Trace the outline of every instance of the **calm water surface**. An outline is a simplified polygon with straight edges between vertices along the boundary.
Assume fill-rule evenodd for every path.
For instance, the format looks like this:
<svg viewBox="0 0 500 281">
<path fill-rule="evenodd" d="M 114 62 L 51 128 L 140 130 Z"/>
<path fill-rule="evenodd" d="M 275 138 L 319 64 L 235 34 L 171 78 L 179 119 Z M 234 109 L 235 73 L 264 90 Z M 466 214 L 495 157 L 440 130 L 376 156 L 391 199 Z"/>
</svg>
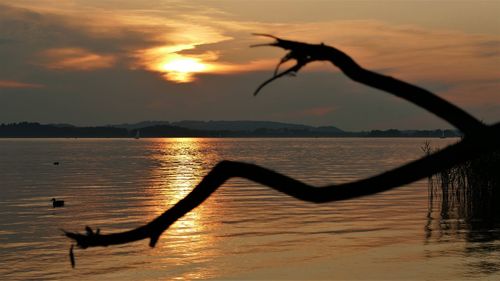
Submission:
<svg viewBox="0 0 500 281">
<path fill-rule="evenodd" d="M 251 162 L 274 169 L 312 184 L 322 185 L 349 181 L 372 175 L 422 156 L 423 139 L 179 139 L 0 139 L 0 274 L 3 280 L 51 279 L 100 280 L 241 279 L 500 279 L 500 244 L 497 239 L 471 239 L 473 230 L 463 226 L 460 220 L 443 219 L 437 207 L 429 209 L 427 181 L 422 181 L 381 194 L 360 199 L 318 205 L 299 201 L 246 180 L 231 179 L 202 205 L 173 225 L 163 235 L 155 248 L 149 248 L 146 240 L 131 244 L 106 248 L 76 249 L 76 269 L 71 269 L 68 256 L 70 241 L 62 236 L 61 229 L 80 231 L 87 225 L 100 228 L 103 233 L 127 230 L 149 221 L 184 197 L 217 162 L 223 159 Z M 53 197 L 66 200 L 66 207 L 53 209 L 49 200 Z M 432 146 L 444 146 L 457 140 L 451 139 L 432 139 Z M 498 229 L 477 230 L 476 237 L 488 237 L 492 233 L 499 233 Z"/>
</svg>

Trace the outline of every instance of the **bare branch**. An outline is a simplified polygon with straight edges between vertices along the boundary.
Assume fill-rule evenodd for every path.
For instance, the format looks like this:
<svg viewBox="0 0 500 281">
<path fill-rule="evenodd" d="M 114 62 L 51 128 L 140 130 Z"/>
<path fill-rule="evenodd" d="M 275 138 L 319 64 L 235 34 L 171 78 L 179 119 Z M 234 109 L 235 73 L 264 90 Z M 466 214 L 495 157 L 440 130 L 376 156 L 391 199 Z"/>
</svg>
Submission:
<svg viewBox="0 0 500 281">
<path fill-rule="evenodd" d="M 291 51 L 279 62 L 278 67 L 282 64 L 281 61 L 296 60 L 296 65 L 285 71 L 280 74 L 275 73 L 272 77 L 261 84 L 253 94 L 256 95 L 267 85 L 273 81 L 290 73 L 296 73 L 303 67 L 309 63 L 315 61 L 329 61 L 336 66 L 346 75 L 353 80 L 392 94 L 415 104 L 442 118 L 466 134 L 472 133 L 484 127 L 484 124 L 463 110 L 432 93 L 424 89 L 391 77 L 387 76 L 367 70 L 358 65 L 353 59 L 343 52 L 333 47 L 322 44 L 310 44 L 288 40 L 285 40 L 269 34 L 255 34 L 275 39 L 275 41 L 261 46 L 268 46 L 277 47 Z"/>
<path fill-rule="evenodd" d="M 489 126 L 473 137 L 467 137 L 463 140 L 440 151 L 400 167 L 369 178 L 343 184 L 320 187 L 315 187 L 269 169 L 253 164 L 229 161 L 223 161 L 217 164 L 188 195 L 171 208 L 149 223 L 145 225 L 129 231 L 103 235 L 93 231 L 87 225 L 85 234 L 65 232 L 66 236 L 75 241 L 80 248 L 123 244 L 148 238 L 151 239 L 150 246 L 154 247 L 160 235 L 174 222 L 199 205 L 230 178 L 241 177 L 264 185 L 298 199 L 315 203 L 321 203 L 344 200 L 365 196 L 381 192 L 428 177 L 442 170 L 478 156 L 493 149 L 500 141 L 500 122 L 493 126 Z"/>
<path fill-rule="evenodd" d="M 281 77 L 288 75 L 292 75 L 300 70 L 303 66 L 298 63 L 292 67 L 280 73 L 277 73 L 279 69 L 279 67 L 282 63 L 282 61 L 280 61 L 276 68 L 273 76 L 267 80 L 265 81 L 259 86 L 258 87 L 253 94 L 255 96 L 259 93 L 261 89 L 262 89 L 268 84 Z"/>
<path fill-rule="evenodd" d="M 123 244 L 144 239 L 150 239 L 150 246 L 154 247 L 162 233 L 177 220 L 198 206 L 229 179 L 235 177 L 245 178 L 301 200 L 318 203 L 346 200 L 386 191 L 430 176 L 440 171 L 493 150 L 500 141 L 500 123 L 490 126 L 485 125 L 464 111 L 426 90 L 396 79 L 363 69 L 351 58 L 341 51 L 323 44 L 315 45 L 282 39 L 268 34 L 254 34 L 275 39 L 273 43 L 258 45 L 279 47 L 290 51 L 278 64 L 272 77 L 261 84 L 254 93 L 254 96 L 265 86 L 275 80 L 288 74 L 294 74 L 307 64 L 314 61 L 327 60 L 341 69 L 350 79 L 387 92 L 411 102 L 444 119 L 465 133 L 465 137 L 461 142 L 400 167 L 372 177 L 344 184 L 315 187 L 274 171 L 253 164 L 225 161 L 218 163 L 187 196 L 154 220 L 138 228 L 123 232 L 107 234 L 100 234 L 99 228 L 95 232 L 89 227 L 85 227 L 85 234 L 65 231 L 65 235 L 76 243 L 78 247 L 83 248 Z M 297 60 L 295 65 L 279 73 L 280 66 L 290 60 Z M 73 251 L 71 247 L 70 256 L 73 265 L 74 261 Z"/>
</svg>

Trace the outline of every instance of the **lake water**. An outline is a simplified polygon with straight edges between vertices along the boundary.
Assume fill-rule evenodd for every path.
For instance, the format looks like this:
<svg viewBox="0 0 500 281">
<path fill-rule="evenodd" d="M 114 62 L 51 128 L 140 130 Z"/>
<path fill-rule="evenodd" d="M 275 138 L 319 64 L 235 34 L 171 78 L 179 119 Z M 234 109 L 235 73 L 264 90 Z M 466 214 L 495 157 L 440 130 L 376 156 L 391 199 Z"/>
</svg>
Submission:
<svg viewBox="0 0 500 281">
<path fill-rule="evenodd" d="M 376 174 L 422 156 L 423 139 L 359 139 L 355 138 L 305 139 L 210 139 L 180 138 L 171 139 L 0 139 L 0 274 L 3 280 L 62 280 L 157 280 L 190 279 L 421 279 L 431 280 L 452 279 L 500 279 L 500 242 L 491 235 L 500 233 L 498 228 L 473 230 L 461 219 L 443 218 L 437 202 L 429 209 L 427 181 L 422 181 L 380 194 L 349 201 L 320 204 L 301 202 L 263 186 L 241 179 L 231 179 L 204 203 L 170 227 L 161 237 L 155 248 L 150 248 L 147 240 L 105 248 L 75 249 L 76 269 L 71 268 L 68 256 L 70 241 L 62 235 L 61 229 L 83 232 L 85 226 L 98 227 L 105 233 L 127 230 L 138 226 L 152 219 L 184 197 L 217 162 L 224 159 L 256 163 L 316 185 L 345 182 Z M 438 148 L 458 140 L 453 139 L 432 139 L 430 144 Z M 49 200 L 54 197 L 65 200 L 66 207 L 53 209 Z"/>
</svg>

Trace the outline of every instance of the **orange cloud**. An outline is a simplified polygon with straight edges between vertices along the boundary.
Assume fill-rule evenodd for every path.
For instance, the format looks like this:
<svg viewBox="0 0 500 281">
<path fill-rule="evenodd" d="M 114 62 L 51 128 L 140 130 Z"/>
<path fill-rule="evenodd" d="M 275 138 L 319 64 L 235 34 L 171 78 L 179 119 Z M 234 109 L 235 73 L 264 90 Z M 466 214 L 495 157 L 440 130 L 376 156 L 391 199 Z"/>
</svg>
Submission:
<svg viewBox="0 0 500 281">
<path fill-rule="evenodd" d="M 49 14 L 64 18 L 63 22 L 76 30 L 84 31 L 90 40 L 106 38 L 109 49 L 127 53 L 133 59 L 131 68 L 138 68 L 157 73 L 167 80 L 177 82 L 192 82 L 197 75 L 206 73 L 227 74 L 262 70 L 271 72 L 274 66 L 284 52 L 273 48 L 247 48 L 252 44 L 267 42 L 267 39 L 250 36 L 252 32 L 270 33 L 288 39 L 332 45 L 346 52 L 359 62 L 362 66 L 424 86 L 431 84 L 444 85 L 446 89 L 439 93 L 455 102 L 460 101 L 476 103 L 486 100 L 500 101 L 498 95 L 500 75 L 498 68 L 500 61 L 500 38 L 496 32 L 474 33 L 451 25 L 447 31 L 441 24 L 434 27 L 418 26 L 421 21 L 407 20 L 415 25 L 406 25 L 380 17 L 363 20 L 343 20 L 327 17 L 306 21 L 291 20 L 280 18 L 270 21 L 232 16 L 222 6 L 216 5 L 212 7 L 193 3 L 173 1 L 160 10 L 155 4 L 138 4 L 133 1 L 121 3 L 129 8 L 117 9 L 111 3 L 95 5 L 78 5 L 78 1 L 64 4 L 48 1 L 16 1 L 16 5 L 45 14 Z M 88 70 L 111 67 L 118 56 L 98 54 L 84 49 L 74 48 L 58 48 L 45 51 L 42 55 L 45 67 L 53 69 Z M 328 64 L 314 63 L 303 71 L 338 71 Z"/>
<path fill-rule="evenodd" d="M 215 52 L 206 52 L 199 54 L 189 54 L 191 55 L 180 54 L 181 51 L 190 50 L 195 48 L 195 46 L 187 44 L 185 45 L 182 44 L 178 45 L 155 47 L 143 50 L 136 51 L 133 56 L 137 61 L 133 67 L 134 68 L 140 68 L 159 73 L 167 80 L 178 83 L 184 83 L 193 81 L 195 73 L 202 73 L 211 72 L 215 66 L 211 64 L 211 61 L 216 60 L 218 56 Z"/>
<path fill-rule="evenodd" d="M 335 108 L 331 106 L 321 106 L 319 107 L 315 107 L 304 110 L 303 112 L 305 115 L 322 116 L 327 115 L 327 114 L 332 112 Z"/>
<path fill-rule="evenodd" d="M 324 116 L 334 111 L 334 107 L 332 106 L 322 106 L 318 107 L 315 107 L 306 109 L 300 112 L 300 115 L 311 116 Z"/>
<path fill-rule="evenodd" d="M 81 48 L 55 48 L 46 50 L 40 53 L 40 56 L 42 60 L 41 64 L 45 67 L 50 69 L 61 70 L 87 71 L 91 70 L 107 68 L 113 66 L 116 60 L 116 57 L 112 55 L 103 55 L 91 52 Z"/>
<path fill-rule="evenodd" d="M 195 75 L 203 73 L 224 74 L 247 72 L 265 69 L 272 69 L 276 64 L 275 60 L 254 60 L 244 63 L 218 62 L 219 57 L 218 52 L 212 51 L 203 51 L 196 53 L 196 45 L 184 45 L 175 45 L 156 47 L 137 51 L 131 56 L 138 61 L 131 68 L 140 68 L 159 73 L 167 80 L 177 83 L 183 83 L 195 81 Z M 185 51 L 192 51 L 193 53 L 186 54 Z"/>
<path fill-rule="evenodd" d="M 498 66 L 500 62 L 500 36 L 493 34 L 472 34 L 458 31 L 446 30 L 432 30 L 416 26 L 404 25 L 392 25 L 382 22 L 370 20 L 362 21 L 339 21 L 306 23 L 289 26 L 285 32 L 274 33 L 284 38 L 315 43 L 323 42 L 345 51 L 364 67 L 426 87 L 433 91 L 439 90 L 439 94 L 456 103 L 477 105 L 489 102 L 500 103 L 498 92 L 500 88 L 500 72 Z M 304 71 L 336 71 L 337 69 L 329 64 L 314 63 L 313 65 L 306 67 Z"/>
<path fill-rule="evenodd" d="M 22 88 L 41 88 L 45 86 L 41 84 L 32 83 L 28 83 L 11 80 L 0 80 L 0 89 L 3 88 L 17 89 Z"/>
</svg>

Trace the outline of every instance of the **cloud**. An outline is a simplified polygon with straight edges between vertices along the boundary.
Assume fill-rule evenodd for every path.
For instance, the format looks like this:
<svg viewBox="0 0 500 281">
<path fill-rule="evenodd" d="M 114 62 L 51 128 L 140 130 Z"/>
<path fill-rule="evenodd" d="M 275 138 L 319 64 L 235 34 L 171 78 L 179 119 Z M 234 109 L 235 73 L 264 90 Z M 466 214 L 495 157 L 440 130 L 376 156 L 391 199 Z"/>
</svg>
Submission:
<svg viewBox="0 0 500 281">
<path fill-rule="evenodd" d="M 315 63 L 309 66 L 295 79 L 283 79 L 267 87 L 263 96 L 252 100 L 251 93 L 259 83 L 270 76 L 275 65 L 286 52 L 273 48 L 248 48 L 252 44 L 268 42 L 267 38 L 251 36 L 252 32 L 270 33 L 288 39 L 332 45 L 346 52 L 364 67 L 420 85 L 476 113 L 486 106 L 500 104 L 499 89 L 500 37 L 496 34 L 473 34 L 460 31 L 391 23 L 382 19 L 351 20 L 322 17 L 312 21 L 289 21 L 286 6 L 279 20 L 238 19 L 211 2 L 163 1 L 120 1 L 120 6 L 114 1 L 9 1 L 18 7 L 0 6 L 0 77 L 14 81 L 42 81 L 48 87 L 38 90 L 31 98 L 61 106 L 46 112 L 39 108 L 26 110 L 23 114 L 11 111 L 11 117 L 38 113 L 33 118 L 48 116 L 57 121 L 79 111 L 74 120 L 91 120 L 97 124 L 102 120 L 181 119 L 271 119 L 319 124 L 335 124 L 347 128 L 361 129 L 376 125 L 383 129 L 384 123 L 396 127 L 411 119 L 416 128 L 430 126 L 426 119 L 412 118 L 422 113 L 408 110 L 414 106 L 383 99 L 388 95 L 348 81 L 330 63 Z M 89 114 L 104 97 L 109 99 L 96 114 Z M 176 79 L 199 80 L 195 83 L 174 84 L 169 82 Z M 31 101 L 24 94 L 19 98 L 19 106 L 27 106 Z M 118 100 L 129 105 L 121 112 L 113 105 Z M 498 110 L 491 109 L 488 118 L 499 119 Z M 330 104 L 335 104 L 335 110 L 328 112 L 325 108 Z M 141 103 L 155 106 L 154 111 Z M 191 67 L 189 71 L 182 72 L 185 67 Z M 4 97 L 4 103 L 13 101 Z M 40 91 L 46 92 L 43 100 Z"/>
<path fill-rule="evenodd" d="M 212 71 L 214 67 L 210 62 L 216 60 L 218 57 L 215 52 L 205 52 L 201 54 L 191 55 L 184 55 L 179 53 L 184 50 L 195 49 L 194 45 L 184 44 L 186 45 L 179 44 L 181 45 L 161 46 L 137 51 L 131 56 L 136 59 L 136 61 L 131 68 L 140 68 L 159 73 L 167 80 L 179 83 L 193 82 L 195 73 L 204 73 Z"/>
<path fill-rule="evenodd" d="M 183 83 L 195 81 L 195 75 L 207 73 L 214 74 L 223 74 L 227 75 L 232 74 L 257 71 L 265 69 L 271 69 L 277 63 L 273 60 L 254 60 L 243 63 L 222 62 L 218 62 L 219 56 L 218 52 L 214 51 L 199 51 L 195 53 L 186 53 L 186 51 L 196 49 L 196 45 L 171 45 L 151 48 L 137 51 L 131 56 L 136 60 L 132 65 L 132 69 L 143 69 L 157 73 L 167 80 L 177 83 Z"/>
<path fill-rule="evenodd" d="M 204 62 L 214 67 L 207 68 L 207 72 L 225 74 L 259 71 L 269 71 L 285 52 L 271 48 L 261 48 L 251 49 L 247 47 L 253 43 L 264 42 L 269 40 L 250 36 L 250 31 L 260 31 L 275 34 L 284 38 L 315 43 L 323 42 L 345 51 L 365 67 L 420 84 L 442 83 L 452 87 L 458 87 L 455 92 L 466 91 L 467 83 L 480 83 L 500 80 L 500 73 L 497 66 L 500 61 L 500 36 L 488 34 L 472 34 L 448 30 L 431 30 L 416 26 L 406 25 L 394 26 L 384 22 L 371 20 L 341 21 L 327 21 L 323 22 L 278 24 L 273 23 L 241 22 L 237 23 L 221 18 L 203 22 L 212 26 L 212 31 L 219 34 L 220 40 L 206 41 L 204 43 L 192 41 L 191 47 L 171 52 L 176 54 L 191 57 L 206 57 L 210 54 L 217 54 Z M 313 63 L 303 71 L 338 71 L 329 64 Z M 492 97 L 492 91 L 482 93 L 476 99 Z M 146 58 L 135 57 L 140 61 Z M 446 97 L 454 99 L 454 95 Z"/>
<path fill-rule="evenodd" d="M 81 48 L 56 48 L 46 50 L 40 53 L 41 60 L 41 64 L 48 69 L 63 70 L 87 71 L 112 67 L 117 59 L 112 55 L 103 55 L 91 52 Z"/>
<path fill-rule="evenodd" d="M 500 63 L 500 36 L 493 34 L 470 34 L 458 31 L 444 30 L 433 30 L 411 25 L 404 25 L 394 26 L 384 22 L 369 20 L 361 21 L 340 21 L 305 23 L 289 27 L 286 32 L 276 34 L 290 39 L 311 42 L 322 42 L 336 47 L 346 52 L 365 68 L 377 71 L 387 75 L 393 76 L 424 87 L 433 86 L 429 90 L 434 91 L 452 101 L 463 105 L 484 103 L 486 101 L 500 103 L 500 98 L 497 93 L 500 89 L 500 71 L 498 67 Z M 315 63 L 315 66 L 307 67 L 305 71 L 329 71 L 336 69 L 329 64 L 323 64 Z"/>
<path fill-rule="evenodd" d="M 316 107 L 308 108 L 299 112 L 299 115 L 311 116 L 315 116 L 319 117 L 324 116 L 332 112 L 333 112 L 334 108 L 333 106 L 320 106 Z"/>
<path fill-rule="evenodd" d="M 4 88 L 5 89 L 22 89 L 24 88 L 26 89 L 41 88 L 45 86 L 43 84 L 31 83 L 22 82 L 11 80 L 0 80 L 0 89 Z"/>
<path fill-rule="evenodd" d="M 330 44 L 345 51 L 367 68 L 382 70 L 388 74 L 416 81 L 437 81 L 450 84 L 460 81 L 497 80 L 500 76 L 497 66 L 499 60 L 500 36 L 490 34 L 471 34 L 459 31 L 432 29 L 411 25 L 396 25 L 378 20 L 328 20 L 304 22 L 281 22 L 238 20 L 216 5 L 212 6 L 198 2 L 172 1 L 140 4 L 125 0 L 118 8 L 111 2 L 88 4 L 84 1 L 76 1 L 71 4 L 59 5 L 51 1 L 34 2 L 21 1 L 16 4 L 55 21 L 69 30 L 50 33 L 55 34 L 81 33 L 80 38 L 71 40 L 55 37 L 57 43 L 92 50 L 98 54 L 100 49 L 109 55 L 114 55 L 116 60 L 133 60 L 125 64 L 133 68 L 140 68 L 166 76 L 166 72 L 158 66 L 170 57 L 180 56 L 187 59 L 199 59 L 207 66 L 203 72 L 226 74 L 233 72 L 248 72 L 268 69 L 271 60 L 277 60 L 282 53 L 271 48 L 248 49 L 251 43 L 261 42 L 260 38 L 250 36 L 250 32 L 263 32 L 297 40 Z M 313 64 L 304 71 L 330 71 L 335 68 L 328 65 Z M 45 18 L 43 28 L 53 28 L 53 24 Z M 255 65 L 255 61 L 267 61 Z M 53 48 L 65 48 L 60 45 Z"/>
</svg>

